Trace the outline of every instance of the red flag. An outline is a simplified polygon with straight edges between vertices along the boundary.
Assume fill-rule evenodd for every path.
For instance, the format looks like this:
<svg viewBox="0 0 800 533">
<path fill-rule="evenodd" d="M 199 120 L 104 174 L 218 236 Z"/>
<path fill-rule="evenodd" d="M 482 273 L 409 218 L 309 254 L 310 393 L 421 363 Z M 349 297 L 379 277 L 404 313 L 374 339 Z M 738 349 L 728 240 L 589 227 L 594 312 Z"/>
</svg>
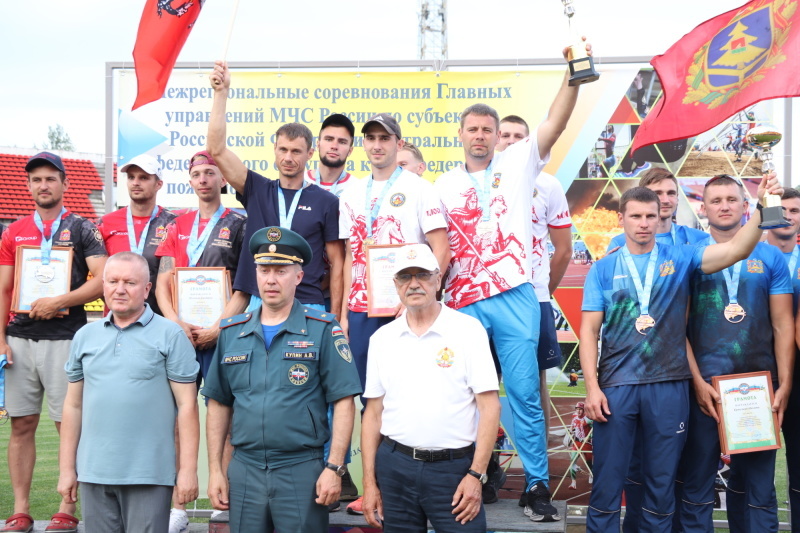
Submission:
<svg viewBox="0 0 800 533">
<path fill-rule="evenodd" d="M 163 96 L 172 70 L 179 54 L 201 10 L 203 0 L 146 0 L 133 52 L 137 81 L 137 97 L 132 110 L 159 99 Z"/>
<path fill-rule="evenodd" d="M 702 23 L 672 46 L 666 53 L 655 57 L 652 61 L 662 85 L 663 95 L 643 121 L 634 138 L 632 151 L 647 145 L 691 137 L 706 132 L 738 112 L 762 100 L 800 95 L 800 20 L 796 0 L 752 0 L 746 4 Z"/>
</svg>

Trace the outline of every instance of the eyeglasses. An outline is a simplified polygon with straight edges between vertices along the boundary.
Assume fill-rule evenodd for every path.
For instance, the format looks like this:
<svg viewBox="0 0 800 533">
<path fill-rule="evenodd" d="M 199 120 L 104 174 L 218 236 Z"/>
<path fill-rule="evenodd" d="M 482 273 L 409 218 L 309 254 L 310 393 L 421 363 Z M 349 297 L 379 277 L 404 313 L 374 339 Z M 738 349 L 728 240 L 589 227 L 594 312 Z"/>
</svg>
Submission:
<svg viewBox="0 0 800 533">
<path fill-rule="evenodd" d="M 405 284 L 410 282 L 412 278 L 416 277 L 417 280 L 421 282 L 426 282 L 430 280 L 438 271 L 426 271 L 418 272 L 414 274 L 407 273 L 397 274 L 394 277 L 395 282 L 399 284 Z"/>
<path fill-rule="evenodd" d="M 731 180 L 741 187 L 744 185 L 739 178 L 726 174 L 720 174 L 712 177 L 705 183 L 705 187 L 709 186 L 716 181 L 720 179 L 726 178 Z"/>
</svg>

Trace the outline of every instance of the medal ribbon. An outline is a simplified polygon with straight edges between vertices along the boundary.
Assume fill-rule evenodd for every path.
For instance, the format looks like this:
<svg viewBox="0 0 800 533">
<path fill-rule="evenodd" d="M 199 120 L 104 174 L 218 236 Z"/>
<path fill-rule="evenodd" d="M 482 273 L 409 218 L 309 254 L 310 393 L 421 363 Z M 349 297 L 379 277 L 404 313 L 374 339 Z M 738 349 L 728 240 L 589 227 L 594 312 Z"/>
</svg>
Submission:
<svg viewBox="0 0 800 533">
<path fill-rule="evenodd" d="M 482 212 L 482 221 L 488 221 L 490 218 L 490 195 L 491 180 L 494 158 L 485 170 L 484 174 L 482 187 L 480 187 L 477 179 L 470 173 L 466 167 L 466 164 L 462 165 L 464 170 L 470 178 L 473 186 L 478 196 L 479 202 Z"/>
<path fill-rule="evenodd" d="M 150 225 L 157 215 L 159 210 L 158 206 L 155 206 L 150 216 L 149 220 L 143 229 L 138 242 L 136 241 L 135 230 L 134 231 L 133 217 L 129 206 L 127 210 L 127 228 L 129 245 L 130 251 L 137 253 L 138 255 L 142 255 L 145 246 L 147 233 L 148 233 Z"/>
<path fill-rule="evenodd" d="M 722 270 L 728 292 L 729 304 L 738 304 L 738 293 L 740 274 L 744 260 L 741 260 L 731 267 Z M 709 236 L 709 240 L 710 244 L 716 244 L 715 239 L 711 236 Z M 732 267 L 732 275 L 730 270 Z"/>
<path fill-rule="evenodd" d="M 49 238 L 45 238 L 44 226 L 41 217 L 37 211 L 34 212 L 34 222 L 37 228 L 40 232 L 42 236 L 40 248 L 41 248 L 41 261 L 42 265 L 49 265 L 51 253 L 54 237 L 60 226 L 62 218 L 66 213 L 66 208 L 62 206 L 59 216 L 53 221 Z"/>
<path fill-rule="evenodd" d="M 798 261 L 798 257 L 800 254 L 800 248 L 797 246 L 795 246 L 788 264 L 790 279 L 794 278 L 795 274 L 794 274 L 796 266 Z"/>
<path fill-rule="evenodd" d="M 342 179 L 344 179 L 347 173 L 346 170 L 343 169 L 341 174 L 337 180 L 333 184 L 331 187 L 330 192 L 336 196 L 339 197 L 341 193 L 339 185 Z M 316 184 L 321 186 L 322 180 L 319 170 L 317 169 L 315 172 L 315 178 Z"/>
<path fill-rule="evenodd" d="M 372 173 L 368 178 L 365 204 L 365 211 L 369 213 L 369 219 L 366 224 L 367 238 L 371 238 L 373 233 L 373 225 L 377 219 L 381 206 L 386 195 L 402 172 L 403 168 L 398 166 L 384 185 L 375 203 L 371 207 L 370 204 L 372 197 L 371 192 L 374 179 Z"/>
<path fill-rule="evenodd" d="M 658 245 L 654 243 L 654 246 L 650 253 L 650 255 L 646 269 L 645 281 L 643 286 L 639 272 L 635 265 L 627 246 L 622 247 L 622 255 L 637 292 L 640 308 L 640 315 L 649 315 L 649 307 L 650 299 L 654 278 L 655 269 L 658 253 Z"/>
<path fill-rule="evenodd" d="M 278 206 L 279 210 L 280 226 L 291 230 L 291 226 L 299 201 L 300 197 L 304 189 L 308 187 L 308 183 L 304 182 L 303 187 L 295 193 L 294 197 L 289 208 L 288 215 L 286 208 L 286 198 L 284 190 L 279 186 L 283 198 L 278 198 Z"/>
<path fill-rule="evenodd" d="M 221 204 L 217 210 L 211 218 L 205 228 L 202 234 L 198 239 L 197 235 L 199 226 L 200 214 L 198 209 L 194 220 L 187 247 L 187 254 L 189 258 L 189 267 L 195 267 L 201 257 L 211 233 L 225 211 L 225 207 Z"/>
<path fill-rule="evenodd" d="M 677 239 L 676 224 L 672 222 L 670 232 L 671 234 L 673 245 L 677 246 L 678 244 Z"/>
</svg>

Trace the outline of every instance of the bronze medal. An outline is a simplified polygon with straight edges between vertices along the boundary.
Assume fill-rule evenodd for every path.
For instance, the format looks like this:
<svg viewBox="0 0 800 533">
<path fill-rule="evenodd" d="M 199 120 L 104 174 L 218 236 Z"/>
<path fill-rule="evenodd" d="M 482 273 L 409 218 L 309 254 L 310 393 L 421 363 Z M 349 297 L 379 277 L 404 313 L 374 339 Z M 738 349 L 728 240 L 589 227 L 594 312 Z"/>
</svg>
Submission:
<svg viewBox="0 0 800 533">
<path fill-rule="evenodd" d="M 737 303 L 731 303 L 725 307 L 724 311 L 724 315 L 727 320 L 732 323 L 737 324 L 743 321 L 746 315 L 746 313 L 742 306 Z"/>
<path fill-rule="evenodd" d="M 636 319 L 635 326 L 637 331 L 642 335 L 646 335 L 648 329 L 654 327 L 656 321 L 649 315 L 641 315 Z"/>
</svg>

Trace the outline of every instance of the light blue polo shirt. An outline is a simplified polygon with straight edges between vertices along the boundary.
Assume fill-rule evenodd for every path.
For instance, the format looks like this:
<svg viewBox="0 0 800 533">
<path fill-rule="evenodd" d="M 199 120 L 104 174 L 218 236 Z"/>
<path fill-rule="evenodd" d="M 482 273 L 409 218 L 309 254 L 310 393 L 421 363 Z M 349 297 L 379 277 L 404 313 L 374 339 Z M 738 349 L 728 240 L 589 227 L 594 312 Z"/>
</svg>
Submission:
<svg viewBox="0 0 800 533">
<path fill-rule="evenodd" d="M 83 381 L 82 427 L 77 456 L 78 481 L 100 484 L 138 485 L 143 484 L 174 486 L 176 480 L 174 431 L 177 409 L 169 382 L 194 383 L 199 369 L 194 349 L 182 329 L 176 324 L 156 314 L 147 305 L 144 313 L 135 323 L 121 329 L 114 325 L 112 313 L 104 319 L 85 325 L 75 335 L 65 368 L 69 382 Z"/>
</svg>

